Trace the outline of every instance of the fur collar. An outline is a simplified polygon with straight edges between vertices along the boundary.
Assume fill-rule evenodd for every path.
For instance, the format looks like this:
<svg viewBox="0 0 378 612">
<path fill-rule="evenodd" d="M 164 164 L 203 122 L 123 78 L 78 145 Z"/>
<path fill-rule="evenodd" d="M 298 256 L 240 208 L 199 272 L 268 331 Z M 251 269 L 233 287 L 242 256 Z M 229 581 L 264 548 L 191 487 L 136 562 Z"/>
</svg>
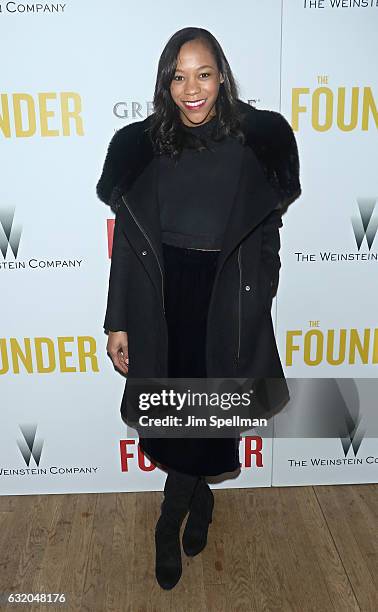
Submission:
<svg viewBox="0 0 378 612">
<path fill-rule="evenodd" d="M 268 181 L 278 193 L 283 211 L 301 194 L 298 148 L 292 128 L 285 118 L 278 112 L 258 109 L 238 99 L 238 105 L 243 116 L 242 125 L 246 138 L 245 146 L 251 147 L 263 169 Z M 114 135 L 109 144 L 101 176 L 96 187 L 97 197 L 114 209 L 116 200 L 130 189 L 135 180 L 141 173 L 153 158 L 153 150 L 146 129 L 149 125 L 151 115 L 144 120 L 132 123 L 118 130 Z"/>
</svg>

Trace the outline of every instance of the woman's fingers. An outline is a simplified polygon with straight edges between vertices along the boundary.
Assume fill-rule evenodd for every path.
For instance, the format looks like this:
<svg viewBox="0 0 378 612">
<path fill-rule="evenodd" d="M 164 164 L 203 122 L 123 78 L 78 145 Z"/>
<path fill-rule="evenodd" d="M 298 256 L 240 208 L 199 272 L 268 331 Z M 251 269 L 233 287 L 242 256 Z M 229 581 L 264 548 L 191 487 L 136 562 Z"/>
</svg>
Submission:
<svg viewBox="0 0 378 612">
<path fill-rule="evenodd" d="M 120 331 L 116 332 L 111 332 L 110 330 L 107 346 L 107 351 L 110 356 L 115 367 L 116 367 L 121 371 L 126 374 L 128 373 L 129 360 L 128 351 L 128 341 L 127 332 Z"/>
<path fill-rule="evenodd" d="M 113 357 L 112 356 L 113 363 L 116 367 L 124 373 L 127 374 L 128 372 L 128 357 L 125 357 L 125 353 L 127 356 L 127 353 L 121 349 L 119 351 L 115 353 Z"/>
</svg>

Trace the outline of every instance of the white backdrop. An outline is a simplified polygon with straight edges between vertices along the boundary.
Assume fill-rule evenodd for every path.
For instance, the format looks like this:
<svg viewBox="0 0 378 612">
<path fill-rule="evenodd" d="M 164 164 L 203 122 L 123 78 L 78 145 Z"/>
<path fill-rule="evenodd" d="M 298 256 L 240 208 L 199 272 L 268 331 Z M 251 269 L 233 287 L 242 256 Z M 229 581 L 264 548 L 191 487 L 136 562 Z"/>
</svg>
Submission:
<svg viewBox="0 0 378 612">
<path fill-rule="evenodd" d="M 302 194 L 283 218 L 280 287 L 272 309 L 279 349 L 286 377 L 350 380 L 357 398 L 352 407 L 347 401 L 344 414 L 349 436 L 329 439 L 302 437 L 279 436 L 295 422 L 312 420 L 314 407 L 291 406 L 268 424 L 273 435 L 243 438 L 240 449 L 242 475 L 214 487 L 241 487 L 378 481 L 378 442 L 364 422 L 375 413 L 374 394 L 365 394 L 364 379 L 376 380 L 378 349 L 376 314 L 378 310 L 377 265 L 378 189 L 376 175 L 377 141 L 377 43 L 378 8 L 372 3 L 362 2 L 279 0 L 202 3 L 199 18 L 188 16 L 187 7 L 172 1 L 135 3 L 128 0 L 82 0 L 63 3 L 0 2 L 1 101 L 0 266 L 1 289 L 0 344 L 0 494 L 161 490 L 165 476 L 137 451 L 137 440 L 128 438 L 119 410 L 125 379 L 115 372 L 105 349 L 107 338 L 103 331 L 109 269 L 108 222 L 114 215 L 96 198 L 95 189 L 110 138 L 117 129 L 152 112 L 152 98 L 158 59 L 167 39 L 179 28 L 194 24 L 208 29 L 219 39 L 240 86 L 240 98 L 259 107 L 280 111 L 294 127 L 300 153 Z M 350 347 L 360 338 L 361 348 L 354 359 Z"/>
</svg>

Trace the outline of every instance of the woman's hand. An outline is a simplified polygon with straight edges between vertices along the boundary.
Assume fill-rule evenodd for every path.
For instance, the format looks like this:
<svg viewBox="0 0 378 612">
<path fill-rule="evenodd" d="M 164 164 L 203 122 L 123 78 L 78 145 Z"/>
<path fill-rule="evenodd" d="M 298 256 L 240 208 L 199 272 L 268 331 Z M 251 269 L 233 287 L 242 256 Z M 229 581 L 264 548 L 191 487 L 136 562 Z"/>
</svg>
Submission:
<svg viewBox="0 0 378 612">
<path fill-rule="evenodd" d="M 109 331 L 108 341 L 106 349 L 111 358 L 113 363 L 115 367 L 125 374 L 127 374 L 129 366 L 128 345 L 128 336 L 127 332 L 123 331 Z"/>
</svg>

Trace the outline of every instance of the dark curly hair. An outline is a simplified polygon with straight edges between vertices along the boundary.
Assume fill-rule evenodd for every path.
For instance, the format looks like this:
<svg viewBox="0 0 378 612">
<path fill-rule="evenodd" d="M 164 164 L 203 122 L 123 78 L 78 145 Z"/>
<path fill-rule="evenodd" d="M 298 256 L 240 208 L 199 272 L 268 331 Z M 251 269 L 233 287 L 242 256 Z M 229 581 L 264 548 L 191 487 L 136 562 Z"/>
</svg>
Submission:
<svg viewBox="0 0 378 612">
<path fill-rule="evenodd" d="M 176 69 L 179 52 L 183 44 L 192 40 L 200 40 L 206 44 L 214 56 L 218 69 L 222 74 L 225 80 L 221 84 L 215 106 L 217 118 L 212 131 L 212 137 L 216 140 L 220 140 L 229 135 L 235 136 L 243 145 L 244 136 L 241 126 L 241 118 L 237 107 L 238 89 L 236 82 L 224 53 L 218 41 L 208 30 L 196 27 L 186 27 L 173 34 L 165 46 L 159 60 L 153 100 L 154 112 L 151 118 L 149 132 L 155 154 L 167 154 L 173 157 L 180 154 L 184 145 L 198 149 L 206 147 L 206 142 L 195 134 L 196 130 L 183 130 L 179 111 L 171 96 L 170 88 Z"/>
</svg>

